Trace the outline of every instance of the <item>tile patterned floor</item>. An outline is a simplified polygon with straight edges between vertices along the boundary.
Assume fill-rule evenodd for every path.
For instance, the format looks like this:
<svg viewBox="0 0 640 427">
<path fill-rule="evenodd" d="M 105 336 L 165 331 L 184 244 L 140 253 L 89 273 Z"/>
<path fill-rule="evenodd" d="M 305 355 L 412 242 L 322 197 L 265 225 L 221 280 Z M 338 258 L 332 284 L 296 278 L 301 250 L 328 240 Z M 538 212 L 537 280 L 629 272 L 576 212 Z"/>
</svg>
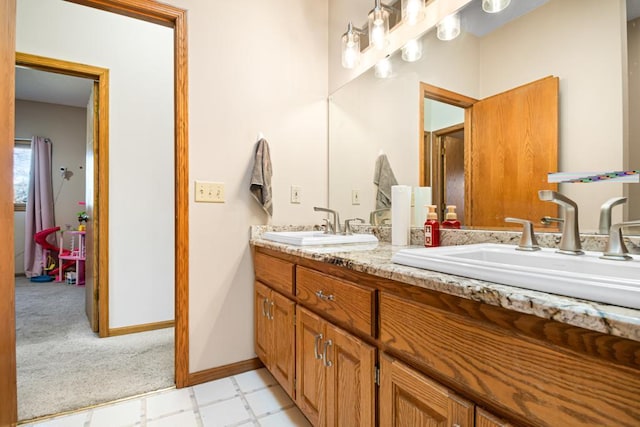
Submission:
<svg viewBox="0 0 640 427">
<path fill-rule="evenodd" d="M 21 425 L 21 427 L 191 427 L 216 427 L 221 426 L 244 427 L 310 427 L 309 423 L 266 369 L 260 369 L 187 388 L 170 390 L 151 394 L 66 415 Z"/>
</svg>

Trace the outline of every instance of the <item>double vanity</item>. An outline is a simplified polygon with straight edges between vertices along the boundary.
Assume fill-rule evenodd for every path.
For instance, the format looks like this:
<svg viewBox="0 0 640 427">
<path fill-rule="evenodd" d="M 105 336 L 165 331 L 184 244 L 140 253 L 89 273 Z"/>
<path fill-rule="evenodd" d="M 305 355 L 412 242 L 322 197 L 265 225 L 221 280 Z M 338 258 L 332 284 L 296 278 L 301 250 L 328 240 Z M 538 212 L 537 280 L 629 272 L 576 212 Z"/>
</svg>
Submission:
<svg viewBox="0 0 640 427">
<path fill-rule="evenodd" d="M 548 248 L 557 245 L 559 235 L 539 235 L 541 250 L 533 252 L 516 251 L 520 233 L 461 230 L 443 230 L 441 248 L 427 249 L 418 246 L 421 231 L 412 229 L 412 247 L 396 247 L 389 245 L 388 227 L 355 226 L 353 236 L 368 235 L 376 240 L 326 244 L 272 241 L 274 235 L 327 239 L 309 228 L 280 230 L 260 226 L 252 227 L 251 243 L 255 270 L 255 352 L 314 426 L 509 426 L 636 426 L 640 424 L 640 292 L 639 255 L 632 255 L 632 261 L 601 261 L 603 238 L 582 236 L 586 254 L 576 257 L 561 255 Z"/>
</svg>

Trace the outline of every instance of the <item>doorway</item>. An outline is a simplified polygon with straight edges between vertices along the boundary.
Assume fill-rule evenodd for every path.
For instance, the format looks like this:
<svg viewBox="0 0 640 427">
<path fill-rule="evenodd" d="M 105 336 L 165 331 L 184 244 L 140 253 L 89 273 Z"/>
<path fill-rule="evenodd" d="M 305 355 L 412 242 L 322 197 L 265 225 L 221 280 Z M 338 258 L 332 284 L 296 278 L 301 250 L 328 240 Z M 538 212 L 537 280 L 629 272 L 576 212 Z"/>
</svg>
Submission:
<svg viewBox="0 0 640 427">
<path fill-rule="evenodd" d="M 464 175 L 464 122 L 432 131 L 425 131 L 425 137 L 429 139 L 431 149 L 432 187 L 433 203 L 439 218 L 445 219 L 446 206 L 454 206 L 462 225 L 464 225 L 464 198 L 465 194 Z"/>
<path fill-rule="evenodd" d="M 186 11 L 169 5 L 138 0 L 79 0 L 75 3 L 173 28 L 174 50 L 174 141 L 175 163 L 174 167 L 175 181 L 175 250 L 174 254 L 175 300 L 175 376 L 177 388 L 189 385 L 188 342 L 188 264 L 188 133 L 187 42 Z M 16 0 L 2 1 L 0 49 L 0 74 L 7 78 L 0 79 L 0 131 L 7 136 L 1 157 L 3 174 L 0 180 L 2 187 L 0 202 L 0 222 L 5 229 L 13 229 L 12 193 L 11 184 L 12 180 L 11 155 L 13 144 L 8 142 L 14 137 L 13 101 L 14 85 L 13 71 L 15 64 L 15 36 Z M 1 265 L 0 270 L 0 290 L 2 305 L 0 312 L 1 333 L 0 382 L 0 425 L 13 425 L 17 420 L 16 377 L 15 366 L 15 335 L 13 273 L 13 237 L 0 250 Z"/>
</svg>

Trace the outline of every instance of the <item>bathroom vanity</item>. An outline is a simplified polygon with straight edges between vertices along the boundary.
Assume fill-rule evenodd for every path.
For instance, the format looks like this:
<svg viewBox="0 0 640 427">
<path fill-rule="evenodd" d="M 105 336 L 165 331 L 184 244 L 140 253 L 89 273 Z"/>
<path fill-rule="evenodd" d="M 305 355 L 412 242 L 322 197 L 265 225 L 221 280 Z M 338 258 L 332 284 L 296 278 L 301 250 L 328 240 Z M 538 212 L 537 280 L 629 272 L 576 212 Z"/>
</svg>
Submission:
<svg viewBox="0 0 640 427">
<path fill-rule="evenodd" d="M 262 240 L 256 233 L 251 240 L 255 270 L 255 352 L 314 426 L 508 426 L 639 426 L 640 420 L 640 311 L 392 264 L 391 257 L 396 250 L 389 244 L 299 247 Z"/>
</svg>

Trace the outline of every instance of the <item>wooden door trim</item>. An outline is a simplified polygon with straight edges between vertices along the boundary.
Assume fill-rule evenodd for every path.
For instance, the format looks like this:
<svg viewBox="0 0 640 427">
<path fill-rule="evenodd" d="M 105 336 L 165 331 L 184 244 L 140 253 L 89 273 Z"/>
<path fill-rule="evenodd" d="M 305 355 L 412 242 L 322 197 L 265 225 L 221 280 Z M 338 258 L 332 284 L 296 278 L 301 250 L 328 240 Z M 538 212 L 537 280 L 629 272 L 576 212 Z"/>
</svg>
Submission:
<svg viewBox="0 0 640 427">
<path fill-rule="evenodd" d="M 166 26 L 174 29 L 174 91 L 175 143 L 174 147 L 175 157 L 175 301 L 175 381 L 178 388 L 189 386 L 189 380 L 188 289 L 189 278 L 188 241 L 188 106 L 187 27 L 186 10 L 172 6 L 146 0 L 66 0 L 71 2 Z"/>
<path fill-rule="evenodd" d="M 99 107 L 97 121 L 94 113 L 94 135 L 96 135 L 93 151 L 94 167 L 94 182 L 93 219 L 94 235 L 92 253 L 94 288 L 98 288 L 98 332 L 100 337 L 109 337 L 109 311 L 108 296 L 109 292 L 108 269 L 109 249 L 108 240 L 109 220 L 108 216 L 109 196 L 109 176 L 108 172 L 109 158 L 109 143 L 108 139 L 109 129 L 109 70 L 105 68 L 24 53 L 16 52 L 15 64 L 43 71 L 96 80 L 97 84 L 96 100 Z"/>
<path fill-rule="evenodd" d="M 14 426 L 17 421 L 17 389 L 16 370 L 15 284 L 14 239 L 12 231 L 14 226 L 13 183 L 13 155 L 15 124 L 15 28 L 16 0 L 0 1 L 0 146 L 0 195 L 0 226 L 4 232 L 3 243 L 0 247 L 0 388 L 0 426 Z"/>
</svg>

